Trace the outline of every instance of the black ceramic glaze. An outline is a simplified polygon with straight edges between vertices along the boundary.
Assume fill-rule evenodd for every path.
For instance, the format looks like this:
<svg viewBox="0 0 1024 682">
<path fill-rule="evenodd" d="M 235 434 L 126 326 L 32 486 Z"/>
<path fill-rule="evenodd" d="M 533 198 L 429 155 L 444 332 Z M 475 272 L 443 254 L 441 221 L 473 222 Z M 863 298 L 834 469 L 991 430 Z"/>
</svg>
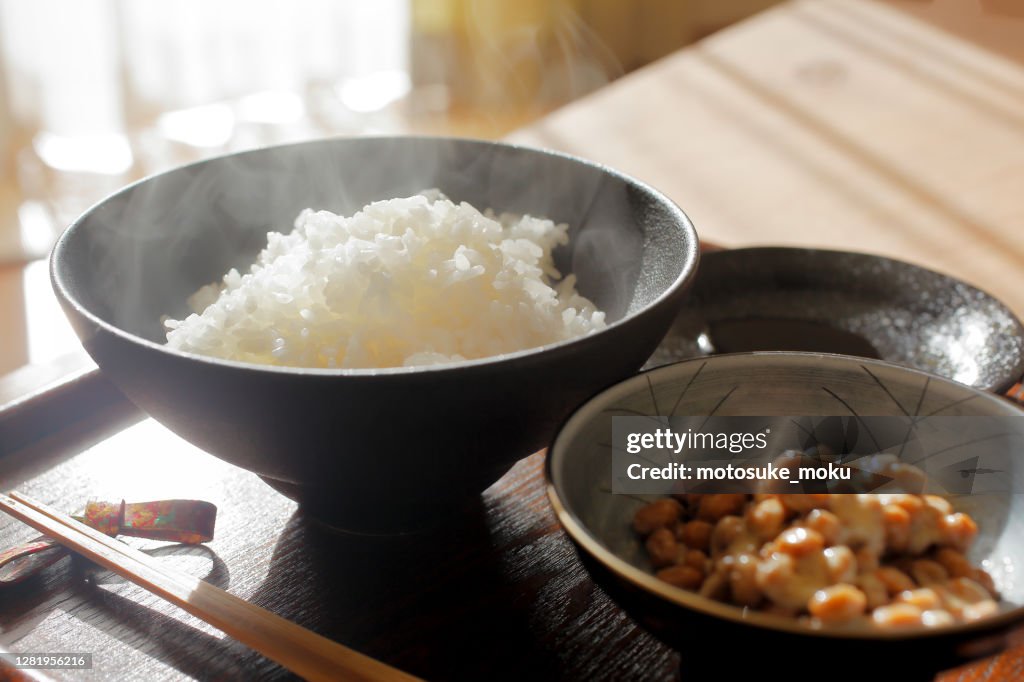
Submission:
<svg viewBox="0 0 1024 682">
<path fill-rule="evenodd" d="M 1004 391 L 1020 379 L 1024 370 L 1024 327 L 1006 306 L 983 291 L 951 277 L 898 260 L 860 253 L 781 247 L 762 247 L 720 251 L 704 254 L 694 286 L 667 338 L 655 355 L 653 365 L 709 353 L 778 350 L 828 352 L 873 357 L 932 372 L 981 389 Z"/>
<path fill-rule="evenodd" d="M 54 288 L 85 347 L 108 377 L 136 403 L 177 434 L 225 460 L 255 472 L 343 527 L 387 532 L 461 504 L 491 484 L 517 460 L 544 446 L 564 416 L 595 391 L 635 372 L 649 356 L 672 322 L 697 268 L 698 242 L 692 226 L 679 207 L 650 187 L 604 167 L 564 155 L 484 141 L 405 137 L 337 139 L 264 149 L 212 159 L 148 178 L 107 198 L 80 217 L 59 239 L 50 261 Z M 609 313 L 610 327 L 587 337 L 532 350 L 445 367 L 344 370 L 289 369 L 242 364 L 166 349 L 160 317 L 186 315 L 186 296 L 233 267 L 246 268 L 265 243 L 268 230 L 287 231 L 302 208 L 314 207 L 348 215 L 373 200 L 405 196 L 436 186 L 451 198 L 483 208 L 542 216 L 570 224 L 571 243 L 555 252 L 556 265 L 577 275 L 579 291 Z"/>
</svg>

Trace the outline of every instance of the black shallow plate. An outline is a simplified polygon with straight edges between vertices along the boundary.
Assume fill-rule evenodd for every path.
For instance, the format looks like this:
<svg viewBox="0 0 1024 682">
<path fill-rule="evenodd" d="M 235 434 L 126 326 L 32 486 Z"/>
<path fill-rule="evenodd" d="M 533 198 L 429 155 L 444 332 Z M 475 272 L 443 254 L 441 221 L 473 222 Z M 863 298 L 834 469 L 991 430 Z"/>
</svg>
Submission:
<svg viewBox="0 0 1024 682">
<path fill-rule="evenodd" d="M 695 285 L 668 335 L 649 362 L 649 367 L 700 355 L 761 350 L 819 351 L 878 358 L 931 372 L 985 390 L 1005 391 L 1024 375 L 1024 326 L 1003 303 L 986 293 L 952 277 L 900 261 L 867 254 L 798 248 L 766 247 L 715 251 L 702 256 Z"/>
</svg>

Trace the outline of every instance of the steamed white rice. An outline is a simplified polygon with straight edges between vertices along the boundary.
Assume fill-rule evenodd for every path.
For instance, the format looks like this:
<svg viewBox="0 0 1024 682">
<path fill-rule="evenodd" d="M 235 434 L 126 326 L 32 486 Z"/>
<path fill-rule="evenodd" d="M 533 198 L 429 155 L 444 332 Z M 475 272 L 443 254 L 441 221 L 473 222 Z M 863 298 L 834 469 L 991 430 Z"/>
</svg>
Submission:
<svg viewBox="0 0 1024 682">
<path fill-rule="evenodd" d="M 436 192 L 372 203 L 351 217 L 307 209 L 298 216 L 291 234 L 268 233 L 268 244 L 248 273 L 228 272 L 221 283 L 204 286 L 188 300 L 195 313 L 180 321 L 166 320 L 168 346 L 181 350 L 245 362 L 300 367 L 372 368 L 437 364 L 498 355 L 584 335 L 605 327 L 605 314 L 576 292 L 574 275 L 561 278 L 552 261 L 551 249 L 568 242 L 567 225 L 540 218 L 482 213 L 467 203 L 456 204 Z"/>
</svg>

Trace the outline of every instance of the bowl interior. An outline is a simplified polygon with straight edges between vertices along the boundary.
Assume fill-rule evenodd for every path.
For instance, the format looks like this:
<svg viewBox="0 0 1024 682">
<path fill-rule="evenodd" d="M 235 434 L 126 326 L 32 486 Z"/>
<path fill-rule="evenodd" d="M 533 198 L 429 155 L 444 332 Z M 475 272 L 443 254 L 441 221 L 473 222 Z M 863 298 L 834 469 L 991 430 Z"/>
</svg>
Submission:
<svg viewBox="0 0 1024 682">
<path fill-rule="evenodd" d="M 66 232 L 53 252 L 56 281 L 73 303 L 108 324 L 156 343 L 165 341 L 160 317 L 187 315 L 186 298 L 203 284 L 219 280 L 230 267 L 246 270 L 265 243 L 267 231 L 289 231 L 298 213 L 307 206 L 349 215 L 371 201 L 410 195 L 436 187 L 455 201 L 467 201 L 477 207 L 546 217 L 570 224 L 571 243 L 554 254 L 561 272 L 577 274 L 579 292 L 589 297 L 615 321 L 640 310 L 663 294 L 695 263 L 696 239 L 688 222 L 679 209 L 650 188 L 597 165 L 558 154 L 481 141 L 404 137 L 336 139 L 245 152 L 198 163 L 141 181 L 93 207 Z"/>
<path fill-rule="evenodd" d="M 665 366 L 622 382 L 591 399 L 570 418 L 554 441 L 548 462 L 552 496 L 563 523 L 580 546 L 619 577 L 648 592 L 685 607 L 731 620 L 791 631 L 812 632 L 795 620 L 726 605 L 665 584 L 654 577 L 642 543 L 630 526 L 635 509 L 653 499 L 611 493 L 612 417 L 625 414 L 664 415 L 659 406 L 677 405 L 672 414 L 738 416 L 848 415 L 851 409 L 861 416 L 918 415 L 1022 417 L 1021 411 L 1002 398 L 920 372 L 882 362 L 842 356 L 799 353 L 752 353 L 715 356 Z M 1007 493 L 987 493 L 954 497 L 954 506 L 973 515 L 981 531 L 969 557 L 992 574 L 1003 595 L 1003 617 L 1019 617 L 1024 599 L 1024 583 L 1019 577 L 1024 561 L 1024 495 Z M 1014 491 L 1024 490 L 1024 459 L 1009 457 L 1007 471 L 999 473 Z M 893 633 L 872 631 L 872 636 L 895 637 L 919 635 L 934 631 L 913 630 Z M 813 632 L 828 635 L 837 631 L 821 630 Z"/>
<path fill-rule="evenodd" d="M 900 261 L 868 254 L 801 248 L 762 247 L 720 251 L 704 254 L 692 292 L 673 327 L 672 335 L 680 339 L 675 350 L 677 359 L 705 354 L 756 351 L 814 351 L 878 358 L 932 372 L 985 390 L 1006 390 L 1024 374 L 1024 329 L 1015 315 L 994 297 L 952 277 Z"/>
</svg>

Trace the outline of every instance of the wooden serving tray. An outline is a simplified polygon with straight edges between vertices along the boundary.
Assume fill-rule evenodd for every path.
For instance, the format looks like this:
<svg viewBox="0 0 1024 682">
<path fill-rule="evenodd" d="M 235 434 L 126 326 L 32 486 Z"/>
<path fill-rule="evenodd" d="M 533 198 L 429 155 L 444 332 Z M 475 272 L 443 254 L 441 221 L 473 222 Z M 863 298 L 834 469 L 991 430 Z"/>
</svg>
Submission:
<svg viewBox="0 0 1024 682">
<path fill-rule="evenodd" d="M 88 499 L 198 498 L 219 506 L 216 538 L 206 546 L 193 548 L 136 540 L 128 541 L 237 595 L 390 664 L 429 679 L 671 679 L 679 657 L 634 625 L 589 579 L 550 512 L 544 490 L 540 452 L 520 462 L 457 523 L 429 536 L 360 539 L 323 528 L 255 476 L 198 450 L 140 413 L 94 374 L 34 398 L 30 417 L 43 422 L 47 404 L 70 419 L 66 427 L 31 439 L 26 428 L 17 435 L 21 444 L 0 455 L 0 480 L 4 489 L 17 489 L 69 512 L 79 511 Z M 51 671 L 45 674 L 58 679 L 116 678 L 129 671 L 139 679 L 278 679 L 291 674 L 138 587 L 108 574 L 94 574 L 84 561 L 65 559 L 29 582 L 0 591 L 0 650 L 22 653 L 93 653 L 93 671 Z M 0 516 L 0 548 L 33 538 L 35 532 L 8 517 Z M 91 415 L 85 402 L 99 406 Z"/>
<path fill-rule="evenodd" d="M 675 653 L 636 625 L 589 578 L 551 512 L 544 490 L 541 452 L 522 460 L 455 523 L 429 535 L 382 538 L 352 537 L 322 527 L 253 475 L 200 451 L 141 414 L 94 370 L 85 369 L 73 379 L 43 390 L 0 413 L 0 488 L 19 490 L 63 510 L 77 513 L 88 499 L 198 498 L 213 502 L 220 508 L 215 540 L 194 548 L 129 539 L 130 543 L 244 598 L 389 664 L 428 679 L 508 679 L 629 680 L 703 679 L 702 671 L 726 661 L 707 661 L 707 643 L 695 642 L 692 650 Z M 0 588 L 0 650 L 22 653 L 93 653 L 93 671 L 49 671 L 43 674 L 59 679 L 138 678 L 273 679 L 290 677 L 288 672 L 132 584 L 93 570 L 82 560 L 68 558 L 14 589 Z M 1024 646 L 1018 646 L 939 677 L 952 680 L 1013 680 L 1024 664 Z M 34 537 L 33 530 L 0 515 L 0 549 Z M 25 673 L 0 667 L 0 679 Z M 807 665 L 814 665 L 812 646 Z"/>
</svg>

